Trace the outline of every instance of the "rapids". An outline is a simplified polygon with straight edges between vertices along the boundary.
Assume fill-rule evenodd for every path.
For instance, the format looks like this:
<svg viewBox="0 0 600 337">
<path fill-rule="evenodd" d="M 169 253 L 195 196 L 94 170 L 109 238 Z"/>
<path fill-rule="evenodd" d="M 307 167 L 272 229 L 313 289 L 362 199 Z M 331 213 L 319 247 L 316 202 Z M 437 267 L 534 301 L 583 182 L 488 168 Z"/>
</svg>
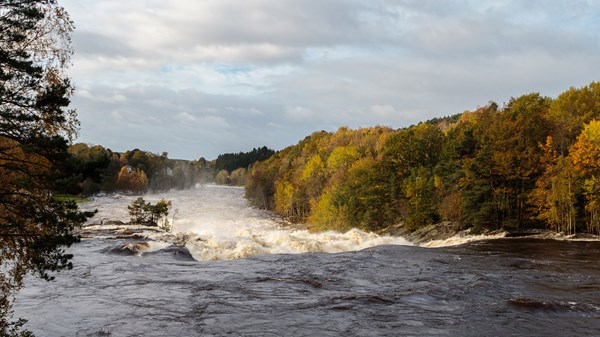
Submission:
<svg viewBox="0 0 600 337">
<path fill-rule="evenodd" d="M 145 197 L 153 202 L 161 198 L 172 200 L 175 211 L 174 233 L 168 234 L 142 227 L 88 226 L 84 231 L 84 240 L 69 249 L 74 255 L 74 269 L 57 274 L 53 283 L 29 277 L 15 304 L 15 316 L 29 319 L 27 326 L 38 336 L 411 336 L 594 336 L 600 328 L 600 243 L 525 239 L 498 239 L 473 242 L 453 247 L 427 248 L 412 246 L 401 238 L 383 237 L 359 231 L 313 234 L 284 222 L 265 212 L 248 207 L 241 189 L 212 186 Z M 127 206 L 134 198 L 107 196 L 85 206 L 100 210 L 94 223 L 110 219 L 127 220 Z"/>
<path fill-rule="evenodd" d="M 357 230 L 352 230 L 345 233 L 332 232 L 314 233 L 285 222 L 268 212 L 249 207 L 243 196 L 243 188 L 209 185 L 205 185 L 195 189 L 175 191 L 161 194 L 144 196 L 145 200 L 154 203 L 163 198 L 171 201 L 173 205 L 169 219 L 173 223 L 172 231 L 173 235 L 146 233 L 149 238 L 159 242 L 183 242 L 191 254 L 197 261 L 235 259 L 261 255 L 318 252 L 334 253 L 364 249 L 370 247 L 387 244 L 410 245 L 404 238 L 377 235 Z M 84 204 L 84 208 L 89 210 L 97 209 L 98 213 L 89 223 L 96 223 L 117 220 L 125 222 L 129 219 L 127 207 L 136 197 L 119 195 L 99 197 L 92 203 Z M 130 226 L 122 226 L 124 230 Z"/>
</svg>

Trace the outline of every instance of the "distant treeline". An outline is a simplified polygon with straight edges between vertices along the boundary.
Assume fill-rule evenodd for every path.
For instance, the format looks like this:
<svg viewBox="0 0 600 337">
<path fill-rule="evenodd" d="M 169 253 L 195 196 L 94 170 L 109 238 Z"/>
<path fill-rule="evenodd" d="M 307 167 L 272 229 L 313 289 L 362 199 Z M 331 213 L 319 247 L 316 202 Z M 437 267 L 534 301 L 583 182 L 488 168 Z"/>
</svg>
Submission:
<svg viewBox="0 0 600 337">
<path fill-rule="evenodd" d="M 230 153 L 222 154 L 218 156 L 214 163 L 215 171 L 219 171 L 224 170 L 231 172 L 239 168 L 248 168 L 252 164 L 258 161 L 262 161 L 267 159 L 271 157 L 275 152 L 274 150 L 270 149 L 264 146 L 260 148 L 255 148 L 248 152 Z"/>
<path fill-rule="evenodd" d="M 114 152 L 99 145 L 91 146 L 81 143 L 70 146 L 68 150 L 70 154 L 67 177 L 62 185 L 62 193 L 90 195 L 102 192 L 110 193 L 118 191 L 139 194 L 151 191 L 159 191 L 168 190 L 173 188 L 180 189 L 192 187 L 197 183 L 210 181 L 213 174 L 207 161 L 203 157 L 198 160 L 190 161 L 169 159 L 166 151 L 160 155 L 136 149 L 122 153 Z"/>
<path fill-rule="evenodd" d="M 294 146 L 288 147 L 265 161 L 255 164 L 248 173 L 246 195 L 255 205 L 272 210 L 295 221 L 308 222 L 315 230 L 360 228 L 367 230 L 378 230 L 393 224 L 403 223 L 411 229 L 443 221 L 455 222 L 457 229 L 515 229 L 547 226 L 557 231 L 572 233 L 579 231 L 600 233 L 600 83 L 594 82 L 579 89 L 571 88 L 554 99 L 534 93 L 511 99 L 502 108 L 493 102 L 475 110 L 397 130 L 381 127 L 352 130 L 343 127 L 336 132 L 315 132 Z"/>
<path fill-rule="evenodd" d="M 220 155 L 215 161 L 208 161 L 202 157 L 195 161 L 169 159 L 167 153 L 157 154 L 136 149 L 122 153 L 114 152 L 99 145 L 90 145 L 79 143 L 70 146 L 68 150 L 70 157 L 65 165 L 64 177 L 60 183 L 60 192 L 68 194 L 76 194 L 91 195 L 102 192 L 109 193 L 118 191 L 137 194 L 175 189 L 183 189 L 192 187 L 199 183 L 204 183 L 217 181 L 217 183 L 244 185 L 245 181 L 245 173 L 248 166 L 259 160 L 267 159 L 275 151 L 265 148 L 255 149 L 247 153 L 230 154 Z M 215 177 L 216 171 L 221 173 Z M 219 170 L 214 169 L 219 166 Z"/>
<path fill-rule="evenodd" d="M 214 162 L 214 169 L 216 173 L 215 179 L 218 184 L 228 184 L 240 186 L 245 186 L 247 168 L 256 162 L 265 160 L 271 157 L 275 152 L 275 151 L 264 146 L 260 148 L 255 148 L 248 152 L 228 153 L 219 155 Z"/>
</svg>

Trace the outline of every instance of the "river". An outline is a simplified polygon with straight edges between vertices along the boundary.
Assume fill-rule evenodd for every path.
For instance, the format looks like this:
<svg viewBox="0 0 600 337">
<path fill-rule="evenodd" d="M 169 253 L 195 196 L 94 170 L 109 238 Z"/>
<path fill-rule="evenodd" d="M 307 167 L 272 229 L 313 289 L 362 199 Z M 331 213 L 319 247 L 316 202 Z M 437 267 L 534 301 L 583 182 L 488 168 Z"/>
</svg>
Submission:
<svg viewBox="0 0 600 337">
<path fill-rule="evenodd" d="M 145 196 L 150 202 L 165 198 L 173 201 L 174 234 L 112 226 L 87 227 L 82 241 L 69 249 L 74 255 L 74 269 L 58 273 L 52 283 L 29 277 L 15 304 L 15 316 L 28 319 L 27 327 L 39 337 L 44 336 L 595 336 L 600 329 L 600 243 L 529 239 L 498 239 L 474 242 L 450 247 L 426 248 L 414 246 L 401 238 L 384 237 L 355 230 L 344 234 L 330 232 L 315 234 L 288 224 L 266 212 L 249 207 L 243 198 L 243 189 L 208 185 L 197 189 Z M 109 196 L 99 198 L 84 207 L 99 209 L 95 222 L 113 219 L 127 220 L 127 206 L 134 198 Z M 142 242 L 135 250 L 121 249 Z"/>
</svg>

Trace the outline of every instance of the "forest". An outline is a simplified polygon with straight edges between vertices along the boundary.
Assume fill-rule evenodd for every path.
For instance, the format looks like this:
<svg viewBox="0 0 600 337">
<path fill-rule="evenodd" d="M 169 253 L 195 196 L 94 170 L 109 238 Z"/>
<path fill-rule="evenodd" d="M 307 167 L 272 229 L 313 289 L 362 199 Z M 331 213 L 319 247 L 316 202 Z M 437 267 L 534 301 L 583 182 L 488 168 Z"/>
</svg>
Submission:
<svg viewBox="0 0 600 337">
<path fill-rule="evenodd" d="M 100 145 L 90 145 L 82 143 L 78 143 L 68 146 L 68 155 L 64 162 L 62 172 L 62 178 L 57 180 L 57 191 L 64 194 L 89 196 L 100 193 L 121 193 L 136 194 L 190 188 L 198 184 L 213 182 L 220 184 L 226 184 L 244 186 L 247 168 L 256 161 L 267 159 L 276 152 L 265 147 L 246 152 L 220 155 L 217 159 L 209 161 L 202 157 L 197 160 L 181 160 L 168 158 L 168 153 L 157 154 L 137 149 L 127 151 L 120 153 L 107 149 Z"/>
<path fill-rule="evenodd" d="M 228 153 L 219 155 L 214 161 L 213 166 L 216 173 L 215 180 L 217 184 L 241 186 L 245 186 L 247 172 L 247 168 L 257 161 L 265 160 L 275 154 L 275 151 L 264 146 L 259 148 L 255 148 L 248 152 Z"/>
<path fill-rule="evenodd" d="M 403 224 L 410 230 L 442 222 L 450 222 L 459 230 L 469 229 L 474 233 L 496 229 L 519 230 L 530 228 L 546 228 L 569 234 L 580 232 L 600 234 L 600 82 L 593 82 L 581 88 L 570 88 L 554 99 L 533 93 L 511 99 L 501 107 L 495 102 L 449 117 L 439 118 L 396 130 L 382 126 L 353 130 L 343 127 L 335 132 L 315 132 L 298 143 L 251 167 L 246 181 L 246 196 L 256 206 L 271 210 L 293 221 L 307 223 L 314 230 L 347 230 L 354 227 L 375 232 L 393 224 Z"/>
<path fill-rule="evenodd" d="M 69 156 L 65 166 L 65 177 L 62 182 L 60 192 L 67 194 L 88 196 L 102 192 L 107 193 L 120 192 L 138 194 L 168 190 L 174 188 L 180 189 L 193 187 L 197 183 L 203 183 L 211 180 L 212 172 L 210 168 L 210 163 L 203 158 L 191 161 L 169 159 L 167 153 L 157 154 L 136 149 L 120 153 L 114 152 L 99 145 L 90 145 L 79 143 L 69 146 L 68 150 Z"/>
</svg>

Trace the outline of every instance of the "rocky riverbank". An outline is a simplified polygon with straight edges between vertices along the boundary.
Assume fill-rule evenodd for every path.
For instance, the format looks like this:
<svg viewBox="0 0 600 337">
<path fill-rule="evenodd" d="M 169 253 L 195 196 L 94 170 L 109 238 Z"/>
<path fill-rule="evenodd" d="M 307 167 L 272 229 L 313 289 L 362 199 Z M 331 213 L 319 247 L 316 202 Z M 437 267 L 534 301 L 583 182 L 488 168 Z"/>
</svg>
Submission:
<svg viewBox="0 0 600 337">
<path fill-rule="evenodd" d="M 422 227 L 417 230 L 412 231 L 402 224 L 398 224 L 390 226 L 378 232 L 377 234 L 403 237 L 407 240 L 416 245 L 420 245 L 437 240 L 446 240 L 455 237 L 464 237 L 469 235 L 467 231 L 461 231 L 453 222 L 441 222 L 443 223 L 434 224 Z"/>
<path fill-rule="evenodd" d="M 580 241 L 591 241 L 600 240 L 600 236 L 586 233 L 580 233 L 568 235 L 549 230 L 541 229 L 517 230 L 499 230 L 481 233 L 482 234 L 471 234 L 469 230 L 462 230 L 455 224 L 451 222 L 443 222 L 422 227 L 415 231 L 410 231 L 406 226 L 399 224 L 390 226 L 378 232 L 378 234 L 396 236 L 400 236 L 416 245 L 430 247 L 455 245 L 475 241 L 500 238 L 519 238 L 526 237 L 531 238 Z"/>
</svg>

